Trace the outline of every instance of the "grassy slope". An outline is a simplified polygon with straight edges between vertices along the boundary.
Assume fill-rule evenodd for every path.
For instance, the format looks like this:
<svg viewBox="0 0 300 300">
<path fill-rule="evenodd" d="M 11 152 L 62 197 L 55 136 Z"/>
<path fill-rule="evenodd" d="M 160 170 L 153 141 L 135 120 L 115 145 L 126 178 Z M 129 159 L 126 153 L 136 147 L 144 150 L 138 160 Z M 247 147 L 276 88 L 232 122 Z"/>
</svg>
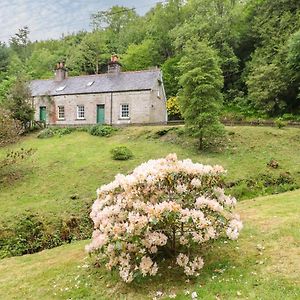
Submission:
<svg viewBox="0 0 300 300">
<path fill-rule="evenodd" d="M 152 299 L 156 291 L 163 291 L 166 296 L 173 292 L 177 294 L 176 299 L 191 299 L 191 296 L 185 296 L 184 291 L 197 291 L 199 299 L 300 299 L 300 221 L 299 217 L 300 209 L 300 190 L 278 195 L 263 197 L 239 203 L 238 208 L 244 222 L 245 227 L 238 241 L 225 244 L 221 242 L 216 243 L 212 251 L 205 255 L 205 267 L 198 279 L 187 282 L 185 277 L 175 270 L 164 270 L 162 275 L 151 280 L 147 280 L 127 286 L 119 281 L 115 275 L 111 275 L 102 269 L 96 269 L 89 266 L 91 260 L 86 257 L 83 248 L 87 241 L 80 242 L 35 254 L 1 260 L 0 268 L 0 299 L 7 299 L 138 299 Z M 261 251 L 257 248 L 258 243 L 262 245 L 265 249 Z"/>
<path fill-rule="evenodd" d="M 112 180 L 117 172 L 126 173 L 145 160 L 161 157 L 171 152 L 176 152 L 180 158 L 190 157 L 195 161 L 212 164 L 221 164 L 228 169 L 228 177 L 232 179 L 243 178 L 268 170 L 266 164 L 272 158 L 278 160 L 281 168 L 271 172 L 278 173 L 284 171 L 289 171 L 297 175 L 300 184 L 300 175 L 299 171 L 300 161 L 300 129 L 286 128 L 282 130 L 274 128 L 246 127 L 232 127 L 228 129 L 236 134 L 230 136 L 231 142 L 226 150 L 219 153 L 197 153 L 187 142 L 175 143 L 171 135 L 160 139 L 146 138 L 162 127 L 130 127 L 122 130 L 112 137 L 108 138 L 93 137 L 83 132 L 77 132 L 66 136 L 40 140 L 33 135 L 26 137 L 19 143 L 10 147 L 0 149 L 0 157 L 5 155 L 7 150 L 23 147 L 27 148 L 31 147 L 37 149 L 36 153 L 31 160 L 23 164 L 23 173 L 21 178 L 4 186 L 0 186 L 0 221 L 10 218 L 15 214 L 21 213 L 27 210 L 33 211 L 57 213 L 61 214 L 65 212 L 76 211 L 84 199 L 92 200 L 95 196 L 95 191 L 99 186 Z M 110 156 L 110 149 L 119 144 L 127 145 L 136 154 L 133 160 L 121 162 L 113 161 Z M 70 195 L 79 194 L 79 200 L 71 200 Z"/>
</svg>

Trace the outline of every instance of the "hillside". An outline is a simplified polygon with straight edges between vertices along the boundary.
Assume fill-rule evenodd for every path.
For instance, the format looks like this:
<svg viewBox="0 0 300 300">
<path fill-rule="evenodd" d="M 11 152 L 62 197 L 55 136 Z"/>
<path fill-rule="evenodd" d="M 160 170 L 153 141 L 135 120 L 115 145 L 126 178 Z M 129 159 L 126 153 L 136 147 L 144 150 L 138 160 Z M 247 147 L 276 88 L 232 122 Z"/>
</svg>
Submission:
<svg viewBox="0 0 300 300">
<path fill-rule="evenodd" d="M 279 195 L 262 197 L 247 201 L 238 204 L 238 209 L 244 222 L 245 227 L 238 242 L 222 243 L 215 244 L 213 250 L 204 255 L 206 263 L 202 273 L 198 279 L 187 282 L 185 278 L 172 270 L 164 270 L 160 276 L 127 286 L 117 280 L 117 276 L 111 275 L 102 268 L 95 269 L 92 265 L 92 260 L 85 255 L 84 246 L 89 241 L 84 241 L 31 255 L 5 259 L 1 261 L 0 298 L 5 299 L 135 299 L 152 299 L 157 291 L 162 291 L 164 295 L 163 299 L 168 299 L 168 294 L 177 293 L 176 299 L 191 299 L 191 295 L 185 295 L 186 291 L 197 291 L 199 299 L 300 299 L 300 264 L 298 259 L 300 251 L 300 224 L 299 220 L 300 206 L 300 190 Z"/>
<path fill-rule="evenodd" d="M 96 189 L 103 184 L 111 181 L 117 173 L 127 173 L 141 163 L 150 159 L 162 157 L 175 151 L 180 159 L 190 158 L 194 161 L 209 164 L 222 164 L 228 171 L 227 181 L 253 177 L 261 173 L 274 175 L 289 171 L 298 184 L 300 184 L 300 158 L 298 154 L 300 150 L 300 130 L 296 128 L 287 128 L 280 130 L 276 128 L 246 127 L 234 127 L 228 128 L 230 141 L 227 147 L 218 152 L 198 152 L 194 149 L 191 138 L 175 134 L 171 131 L 160 138 L 158 133 L 171 127 L 152 126 L 150 127 L 132 127 L 122 129 L 111 137 L 97 137 L 91 136 L 84 132 L 75 132 L 69 135 L 44 139 L 37 139 L 35 134 L 25 137 L 18 144 L 0 149 L 0 158 L 5 156 L 8 150 L 22 148 L 32 148 L 37 151 L 30 160 L 22 164 L 21 168 L 15 171 L 16 176 L 1 184 L 0 195 L 0 220 L 7 219 L 26 210 L 60 214 L 74 211 L 85 201 L 91 202 L 95 197 Z M 115 161 L 111 159 L 110 149 L 119 144 L 128 146 L 134 152 L 134 158 L 128 161 Z M 266 165 L 272 158 L 279 162 L 279 168 L 275 169 L 270 168 Z M 70 198 L 73 194 L 78 195 L 78 199 L 73 200 Z"/>
<path fill-rule="evenodd" d="M 175 152 L 180 159 L 189 158 L 196 162 L 223 165 L 228 171 L 225 181 L 227 192 L 234 195 L 240 200 L 252 198 L 259 195 L 275 194 L 294 189 L 300 186 L 299 128 L 292 128 L 228 127 L 229 137 L 228 144 L 214 152 L 198 152 L 194 146 L 195 140 L 183 133 L 183 127 L 150 126 L 152 127 L 130 127 L 121 129 L 109 137 L 92 136 L 85 132 L 76 131 L 71 134 L 44 139 L 38 139 L 36 134 L 25 136 L 19 143 L 0 149 L 0 158 L 5 156 L 8 151 L 22 148 L 27 149 L 32 148 L 36 151 L 32 157 L 13 168 L 9 174 L 1 176 L 0 189 L 0 257 L 28 254 L 55 247 L 67 243 L 91 237 L 92 225 L 89 216 L 89 210 L 95 198 L 96 189 L 102 185 L 111 181 L 117 173 L 127 173 L 141 163 L 150 159 L 162 157 Z M 133 151 L 134 157 L 127 161 L 116 161 L 111 158 L 110 150 L 118 145 L 124 145 Z M 277 168 L 268 167 L 268 163 L 274 159 L 278 164 Z"/>
</svg>

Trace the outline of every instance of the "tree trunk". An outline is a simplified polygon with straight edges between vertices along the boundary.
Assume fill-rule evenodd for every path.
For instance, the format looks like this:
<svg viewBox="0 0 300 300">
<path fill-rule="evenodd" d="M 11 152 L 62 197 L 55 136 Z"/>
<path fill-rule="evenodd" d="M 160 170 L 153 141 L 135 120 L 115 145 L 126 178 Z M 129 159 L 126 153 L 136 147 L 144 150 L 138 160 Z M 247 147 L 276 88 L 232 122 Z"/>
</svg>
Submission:
<svg viewBox="0 0 300 300">
<path fill-rule="evenodd" d="M 198 144 L 199 150 L 203 150 L 203 138 L 202 133 L 199 138 L 199 146 Z"/>
</svg>

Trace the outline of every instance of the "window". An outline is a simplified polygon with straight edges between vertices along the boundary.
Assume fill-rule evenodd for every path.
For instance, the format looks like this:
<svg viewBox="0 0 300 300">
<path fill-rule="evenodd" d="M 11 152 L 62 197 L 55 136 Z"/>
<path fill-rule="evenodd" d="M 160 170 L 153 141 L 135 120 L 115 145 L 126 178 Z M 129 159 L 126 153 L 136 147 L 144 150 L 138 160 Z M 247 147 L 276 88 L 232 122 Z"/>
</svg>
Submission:
<svg viewBox="0 0 300 300">
<path fill-rule="evenodd" d="M 129 104 L 121 104 L 121 108 L 120 117 L 123 118 L 129 118 Z"/>
<path fill-rule="evenodd" d="M 77 119 L 84 119 L 85 117 L 85 107 L 82 105 L 78 105 L 77 108 Z"/>
<path fill-rule="evenodd" d="M 61 119 L 59 120 L 64 119 L 65 119 L 65 110 L 64 106 L 58 106 L 58 119 Z"/>
</svg>

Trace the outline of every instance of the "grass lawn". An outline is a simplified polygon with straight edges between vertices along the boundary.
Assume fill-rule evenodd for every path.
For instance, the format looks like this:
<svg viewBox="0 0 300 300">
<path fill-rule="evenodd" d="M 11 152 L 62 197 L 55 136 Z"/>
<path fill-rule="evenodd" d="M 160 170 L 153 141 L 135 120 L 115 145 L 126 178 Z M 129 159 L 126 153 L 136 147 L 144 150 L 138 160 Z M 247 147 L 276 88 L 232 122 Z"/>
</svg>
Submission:
<svg viewBox="0 0 300 300">
<path fill-rule="evenodd" d="M 85 200 L 91 202 L 95 197 L 97 187 L 112 180 L 116 173 L 127 173 L 142 162 L 152 158 L 156 158 L 164 156 L 171 152 L 176 152 L 180 158 L 190 158 L 194 161 L 211 164 L 222 164 L 228 171 L 228 179 L 246 178 L 261 173 L 271 172 L 275 174 L 285 171 L 291 172 L 300 185 L 300 129 L 294 128 L 286 128 L 282 129 L 261 127 L 231 127 L 227 129 L 231 132 L 229 146 L 219 153 L 205 152 L 200 153 L 195 150 L 189 140 L 184 140 L 169 134 L 158 139 L 153 138 L 155 132 L 164 127 L 134 127 L 124 128 L 110 138 L 92 136 L 84 132 L 76 132 L 65 136 L 46 139 L 37 139 L 35 134 L 25 137 L 17 144 L 0 149 L 0 158 L 5 156 L 6 152 L 11 149 L 28 148 L 36 148 L 36 153 L 15 172 L 15 179 L 4 183 L 0 183 L 0 220 L 13 219 L 15 215 L 23 213 L 27 210 L 32 212 L 49 213 L 62 215 L 77 211 Z M 134 153 L 134 159 L 127 161 L 115 161 L 111 159 L 110 149 L 120 144 L 128 146 Z M 279 162 L 279 169 L 270 170 L 266 164 L 273 158 Z M 79 199 L 73 200 L 69 197 L 78 193 Z"/>
<path fill-rule="evenodd" d="M 0 265 L 0 299 L 126 299 L 130 300 L 147 299 L 153 299 L 157 291 L 163 291 L 163 297 L 158 299 L 168 299 L 169 294 L 176 293 L 176 299 L 191 299 L 191 295 L 184 295 L 188 292 L 196 291 L 199 299 L 300 299 L 300 218 L 300 189 L 296 191 L 244 201 L 238 204 L 238 210 L 244 222 L 244 228 L 238 241 L 226 243 L 220 241 L 215 243 L 212 250 L 204 254 L 205 266 L 200 276 L 187 282 L 185 277 L 174 268 L 162 270 L 159 276 L 128 285 L 121 282 L 115 274 L 110 274 L 102 268 L 95 268 L 91 266 L 92 260 L 85 255 L 83 248 L 89 241 L 83 241 L 40 252 L 36 254 L 3 259 Z"/>
</svg>

